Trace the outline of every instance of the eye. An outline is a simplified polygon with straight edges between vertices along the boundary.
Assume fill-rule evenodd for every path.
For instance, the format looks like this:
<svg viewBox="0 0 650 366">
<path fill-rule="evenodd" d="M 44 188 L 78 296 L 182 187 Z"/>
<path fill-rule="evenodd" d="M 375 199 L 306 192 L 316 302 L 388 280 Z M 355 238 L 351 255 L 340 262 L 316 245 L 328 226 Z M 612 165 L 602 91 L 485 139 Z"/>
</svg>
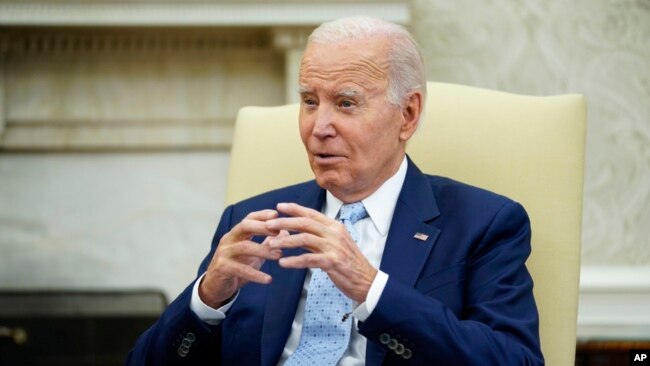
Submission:
<svg viewBox="0 0 650 366">
<path fill-rule="evenodd" d="M 350 108 L 354 106 L 354 102 L 350 100 L 342 100 L 339 104 L 340 107 L 345 108 Z"/>
<path fill-rule="evenodd" d="M 316 106 L 317 104 L 316 100 L 314 98 L 308 97 L 304 97 L 302 100 L 302 104 L 309 107 Z"/>
</svg>

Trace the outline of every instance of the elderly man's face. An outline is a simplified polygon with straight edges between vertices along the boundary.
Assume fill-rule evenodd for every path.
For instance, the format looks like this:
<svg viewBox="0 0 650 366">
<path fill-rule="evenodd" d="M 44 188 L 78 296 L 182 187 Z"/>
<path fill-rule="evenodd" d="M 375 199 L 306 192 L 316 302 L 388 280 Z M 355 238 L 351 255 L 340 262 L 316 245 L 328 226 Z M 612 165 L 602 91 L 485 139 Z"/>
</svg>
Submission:
<svg viewBox="0 0 650 366">
<path fill-rule="evenodd" d="M 302 60 L 299 80 L 301 92 L 300 125 L 300 134 L 307 151 L 310 164 L 319 185 L 327 189 L 344 202 L 358 201 L 370 195 L 398 169 L 404 154 L 405 143 L 415 129 L 414 123 L 406 121 L 408 112 L 389 103 L 387 95 L 388 77 L 387 41 L 379 37 L 333 44 L 312 43 L 308 46 Z"/>
</svg>

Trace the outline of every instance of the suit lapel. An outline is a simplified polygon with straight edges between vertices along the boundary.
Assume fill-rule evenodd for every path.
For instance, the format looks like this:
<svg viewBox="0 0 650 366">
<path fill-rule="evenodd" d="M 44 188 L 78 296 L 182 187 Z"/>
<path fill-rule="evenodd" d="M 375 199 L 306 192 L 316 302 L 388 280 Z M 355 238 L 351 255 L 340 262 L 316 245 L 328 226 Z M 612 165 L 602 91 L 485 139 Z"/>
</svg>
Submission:
<svg viewBox="0 0 650 366">
<path fill-rule="evenodd" d="M 409 163 L 406 177 L 396 205 L 380 266 L 381 270 L 387 273 L 392 278 L 410 286 L 414 286 L 434 246 L 440 232 L 438 228 L 428 223 L 434 218 L 438 216 L 439 212 L 431 186 L 426 177 L 409 159 Z M 366 365 L 380 365 L 386 352 L 386 348 L 369 341 L 366 352 Z"/>
<path fill-rule="evenodd" d="M 425 175 L 409 160 L 407 175 L 398 199 L 385 246 L 380 269 L 394 278 L 410 286 L 414 285 L 432 249 L 439 234 L 440 229 L 428 223 L 440 214 L 430 185 Z"/>
<path fill-rule="evenodd" d="M 261 357 L 262 365 L 275 365 L 284 348 L 289 335 L 302 290 L 306 273 L 305 269 L 301 270 L 285 269 L 279 266 L 277 261 L 266 262 L 269 273 L 273 279 L 268 286 L 262 332 Z M 325 192 L 313 180 L 305 190 L 294 199 L 289 198 L 286 202 L 292 202 L 317 210 L 321 210 L 325 197 Z M 284 250 L 284 256 L 295 256 L 306 252 L 303 248 Z"/>
</svg>

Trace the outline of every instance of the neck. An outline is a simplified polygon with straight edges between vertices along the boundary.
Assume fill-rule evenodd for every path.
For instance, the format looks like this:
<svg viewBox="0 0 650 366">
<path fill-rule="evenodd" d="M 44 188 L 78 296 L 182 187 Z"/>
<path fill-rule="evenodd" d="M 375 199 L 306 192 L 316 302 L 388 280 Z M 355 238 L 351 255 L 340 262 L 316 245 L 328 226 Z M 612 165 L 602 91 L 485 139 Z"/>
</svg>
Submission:
<svg viewBox="0 0 650 366">
<path fill-rule="evenodd" d="M 378 177 L 367 186 L 360 190 L 351 191 L 347 191 L 344 189 L 330 189 L 329 191 L 337 198 L 345 204 L 357 202 L 362 200 L 370 196 L 378 190 L 384 183 L 395 175 L 399 169 L 403 160 L 404 160 L 405 154 L 399 154 L 399 158 L 386 164 L 391 166 L 391 170 L 386 170 L 386 173 Z"/>
</svg>

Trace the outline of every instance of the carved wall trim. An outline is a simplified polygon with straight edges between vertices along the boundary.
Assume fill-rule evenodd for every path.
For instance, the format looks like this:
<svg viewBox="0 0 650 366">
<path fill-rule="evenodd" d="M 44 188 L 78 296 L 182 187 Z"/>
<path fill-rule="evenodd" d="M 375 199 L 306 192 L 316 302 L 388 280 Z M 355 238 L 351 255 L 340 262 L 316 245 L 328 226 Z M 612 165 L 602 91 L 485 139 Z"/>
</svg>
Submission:
<svg viewBox="0 0 650 366">
<path fill-rule="evenodd" d="M 274 47 L 283 51 L 285 60 L 285 101 L 288 103 L 297 103 L 299 98 L 296 89 L 298 82 L 299 69 L 303 51 L 309 36 L 313 28 L 297 27 L 276 27 L 272 29 L 272 43 Z"/>
<path fill-rule="evenodd" d="M 313 27 L 274 27 L 272 30 L 272 42 L 274 47 L 281 49 L 303 49 L 307 42 L 308 37 L 313 29 Z"/>
<path fill-rule="evenodd" d="M 19 65 L 24 62 L 38 59 L 48 63 L 58 59 L 74 61 L 83 56 L 86 60 L 98 59 L 118 64 L 146 56 L 148 60 L 159 55 L 165 59 L 178 58 L 190 60 L 196 56 L 218 60 L 230 59 L 234 60 L 265 57 L 272 50 L 270 30 L 261 28 L 114 28 L 0 27 L 0 95 L 11 92 L 7 87 L 4 76 L 6 72 L 11 72 L 9 65 Z M 35 120 L 15 120 L 8 116 L 4 98 L 0 98 L 0 150 L 11 151 L 28 151 L 154 149 L 228 149 L 231 142 L 234 118 L 223 118 L 196 120 L 181 118 L 168 120 L 135 118 L 131 119 L 67 120 L 57 117 Z"/>
<path fill-rule="evenodd" d="M 126 2 L 95 0 L 79 1 L 59 0 L 50 2 L 0 0 L 0 98 L 0 131 L 0 150 L 11 151 L 196 148 L 226 149 L 230 147 L 235 111 L 241 104 L 279 104 L 283 102 L 268 91 L 284 79 L 285 95 L 284 102 L 295 101 L 299 61 L 307 36 L 313 27 L 325 21 L 355 14 L 369 15 L 404 24 L 410 23 L 410 2 L 405 0 L 339 0 L 308 2 L 288 1 L 175 2 L 164 0 L 142 0 Z M 175 106 L 168 120 L 161 120 L 150 99 L 136 99 L 144 102 L 139 109 L 124 101 L 131 95 L 176 95 L 159 92 L 162 87 L 181 91 L 179 104 Z M 257 82 L 266 84 L 265 94 L 253 86 Z M 111 104 L 110 92 L 123 96 Z M 220 91 L 228 85 L 240 94 Z M 284 75 L 276 66 L 279 62 L 284 62 Z M 215 104 L 200 96 L 215 96 Z M 124 67 L 129 74 L 119 74 L 120 67 Z M 219 83 L 219 87 L 211 88 L 207 83 Z M 196 98 L 182 98 L 193 93 Z M 158 82 L 160 89 L 151 89 Z M 106 84 L 110 93 L 103 93 Z"/>
<path fill-rule="evenodd" d="M 117 150 L 150 150 L 173 149 L 229 149 L 232 138 L 234 121 L 230 119 L 213 120 L 138 120 L 108 121 L 32 121 L 8 122 L 4 134 L 0 140 L 0 149 L 15 151 L 52 151 Z"/>
<path fill-rule="evenodd" d="M 168 28 L 95 28 L 91 29 L 77 28 L 70 29 L 62 28 L 0 28 L 0 53 L 9 56 L 29 57 L 44 54 L 75 54 L 101 54 L 101 55 L 156 53 L 220 53 L 243 50 L 267 49 L 270 45 L 271 39 L 268 31 L 260 28 L 246 28 L 222 29 L 208 28 L 190 29 Z"/>
<path fill-rule="evenodd" d="M 4 57 L 0 51 L 0 137 L 2 137 L 4 132 L 5 126 L 5 114 L 6 116 L 5 107 L 5 74 Z"/>
<path fill-rule="evenodd" d="M 327 1 L 303 3 L 287 1 L 261 2 L 205 3 L 197 2 L 188 3 L 152 2 L 60 2 L 56 3 L 10 2 L 0 3 L 0 25 L 37 26 L 47 25 L 62 26 L 76 25 L 81 26 L 154 26 L 158 25 L 171 26 L 236 26 L 240 25 L 251 26 L 259 25 L 270 26 L 312 26 L 325 21 L 355 14 L 370 15 L 406 25 L 410 21 L 409 1 L 402 1 L 353 1 L 349 2 Z"/>
</svg>

